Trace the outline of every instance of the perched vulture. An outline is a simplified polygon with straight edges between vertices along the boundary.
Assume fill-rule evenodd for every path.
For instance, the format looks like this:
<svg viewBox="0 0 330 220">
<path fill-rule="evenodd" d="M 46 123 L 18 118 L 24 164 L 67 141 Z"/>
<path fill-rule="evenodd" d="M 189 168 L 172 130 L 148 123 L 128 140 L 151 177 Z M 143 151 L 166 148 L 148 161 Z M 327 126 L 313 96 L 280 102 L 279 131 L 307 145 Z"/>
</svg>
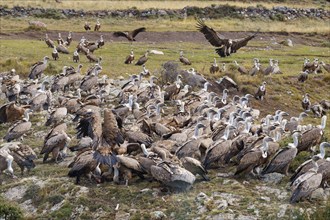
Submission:
<svg viewBox="0 0 330 220">
<path fill-rule="evenodd" d="M 257 93 L 256 91 L 255 98 L 258 99 L 263 100 L 264 97 L 266 93 L 266 82 L 262 82 L 264 83 L 259 87 Z"/>
<path fill-rule="evenodd" d="M 91 29 L 90 24 L 87 22 L 86 21 L 84 27 L 85 31 L 90 31 Z"/>
<path fill-rule="evenodd" d="M 94 31 L 99 31 L 101 27 L 101 25 L 99 21 L 99 20 L 98 18 L 94 28 Z"/>
<path fill-rule="evenodd" d="M 34 79 L 39 78 L 46 68 L 47 66 L 47 61 L 50 59 L 46 56 L 45 56 L 43 61 L 40 61 L 32 65 L 31 70 L 28 77 L 31 79 Z"/>
<path fill-rule="evenodd" d="M 198 19 L 197 22 L 197 28 L 200 32 L 204 34 L 205 38 L 209 41 L 211 45 L 217 47 L 216 52 L 222 57 L 230 56 L 230 54 L 234 53 L 239 49 L 244 46 L 246 46 L 249 41 L 255 37 L 255 35 L 252 35 L 244 38 L 238 39 L 227 39 L 219 35 L 211 28 L 206 25 L 205 24 L 202 20 Z"/>
<path fill-rule="evenodd" d="M 146 52 L 143 56 L 142 55 L 139 59 L 135 64 L 136 65 L 140 65 L 140 66 L 146 63 L 148 59 L 148 55 L 149 51 L 146 51 Z"/>
<path fill-rule="evenodd" d="M 56 47 L 53 48 L 52 57 L 55 61 L 56 60 L 59 58 L 59 55 L 57 50 Z"/>
<path fill-rule="evenodd" d="M 46 34 L 45 41 L 48 47 L 53 48 L 55 47 L 55 45 L 53 41 L 49 38 L 47 32 Z"/>
<path fill-rule="evenodd" d="M 184 64 L 185 65 L 191 65 L 191 62 L 188 60 L 189 59 L 183 56 L 183 51 L 181 51 L 180 54 L 180 59 L 179 57 L 180 62 Z"/>
<path fill-rule="evenodd" d="M 124 63 L 127 64 L 131 64 L 134 59 L 134 54 L 133 50 L 131 50 L 130 55 L 127 56 Z"/>
<path fill-rule="evenodd" d="M 146 28 L 144 27 L 140 27 L 142 28 L 139 28 L 129 32 L 127 31 L 123 32 L 119 31 L 120 32 L 115 32 L 114 31 L 113 36 L 118 37 L 124 37 L 128 39 L 130 41 L 136 41 L 135 38 L 140 32 L 145 32 L 146 30 Z"/>
</svg>

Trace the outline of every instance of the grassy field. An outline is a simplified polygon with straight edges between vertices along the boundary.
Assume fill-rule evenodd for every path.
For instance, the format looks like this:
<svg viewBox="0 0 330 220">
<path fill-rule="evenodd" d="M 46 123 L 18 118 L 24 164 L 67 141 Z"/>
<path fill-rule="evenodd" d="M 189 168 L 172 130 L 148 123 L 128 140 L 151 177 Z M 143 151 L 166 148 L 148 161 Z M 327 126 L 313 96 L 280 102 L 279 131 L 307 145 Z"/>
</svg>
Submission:
<svg viewBox="0 0 330 220">
<path fill-rule="evenodd" d="M 151 211 L 162 211 L 167 215 L 167 219 L 190 219 L 198 217 L 204 218 L 218 214 L 234 214 L 236 218 L 240 215 L 253 215 L 254 210 L 258 210 L 258 219 L 278 219 L 277 214 L 290 195 L 287 185 L 288 176 L 279 184 L 260 183 L 259 179 L 238 179 L 219 177 L 218 173 L 233 172 L 234 167 L 221 170 L 211 170 L 209 182 L 196 182 L 192 190 L 182 193 L 162 192 L 159 183 L 133 179 L 129 187 L 107 183 L 99 185 L 92 184 L 84 178 L 80 186 L 74 184 L 74 180 L 67 177 L 67 164 L 71 161 L 72 157 L 59 164 L 42 164 L 40 155 L 35 167 L 27 177 L 14 180 L 4 176 L 5 183 L 0 186 L 0 193 L 4 193 L 11 189 L 22 188 L 26 189 L 21 198 L 13 202 L 5 201 L 0 194 L 0 204 L 7 204 L 15 209 L 17 203 L 36 208 L 28 219 L 68 219 L 76 212 L 80 219 L 89 219 L 100 218 L 113 219 L 120 214 L 130 213 L 131 219 L 151 219 Z M 260 109 L 262 117 L 279 109 L 286 111 L 292 116 L 297 116 L 302 110 L 301 106 L 302 94 L 309 92 L 313 104 L 323 99 L 330 100 L 330 75 L 324 71 L 317 75 L 312 74 L 304 84 L 298 83 L 297 78 L 301 70 L 304 57 L 312 58 L 317 57 L 326 63 L 330 63 L 330 50 L 327 38 L 324 36 L 323 46 L 309 46 L 297 44 L 292 47 L 286 47 L 270 41 L 253 41 L 230 57 L 220 58 L 214 53 L 214 48 L 205 41 L 197 42 L 156 43 L 150 42 L 136 42 L 132 45 L 126 41 L 118 42 L 106 42 L 105 46 L 95 52 L 95 56 L 102 56 L 103 71 L 101 75 L 105 74 L 112 78 L 122 77 L 127 78 L 132 74 L 140 73 L 141 67 L 122 63 L 131 50 L 134 49 L 135 57 L 139 57 L 149 48 L 163 51 L 164 55 L 151 55 L 146 65 L 153 75 L 160 76 L 162 69 L 162 64 L 170 60 L 178 62 L 181 69 L 193 68 L 212 81 L 221 77 L 225 74 L 209 75 L 209 68 L 215 56 L 218 62 L 227 64 L 227 74 L 238 82 L 240 88 L 239 95 L 254 93 L 263 81 L 267 81 L 267 94 L 264 101 L 251 100 L 252 107 Z M 11 39 L 0 39 L 0 72 L 15 68 L 23 78 L 27 76 L 31 65 L 46 55 L 51 56 L 52 50 L 41 40 Z M 245 20 L 227 19 L 206 21 L 216 30 L 233 31 L 253 31 L 260 27 L 261 31 L 310 32 L 314 34 L 329 34 L 329 26 L 327 22 L 312 20 L 303 20 L 283 22 L 272 22 Z M 189 18 L 185 20 L 155 19 L 146 21 L 129 19 L 101 19 L 103 31 L 128 30 L 142 25 L 153 31 L 195 31 L 195 19 Z M 40 20 L 48 24 L 48 30 L 69 31 L 81 31 L 85 19 L 60 20 L 25 18 L 5 18 L 6 22 L 1 22 L 1 33 L 21 32 L 26 30 L 28 20 Z M 283 219 L 326 219 L 330 209 L 330 200 L 324 202 L 316 201 L 311 202 L 307 201 L 294 205 L 288 205 L 287 212 Z M 240 75 L 233 64 L 234 60 L 245 67 L 250 68 L 254 57 L 259 58 L 263 67 L 267 67 L 269 58 L 279 59 L 282 75 L 264 76 L 259 74 L 255 77 Z M 210 197 L 214 193 L 231 193 L 237 195 L 240 200 L 234 205 L 229 205 L 226 210 L 219 209 L 214 200 L 205 201 L 206 213 L 200 213 L 196 197 L 201 191 Z M 31 118 L 33 129 L 24 139 L 24 143 L 28 144 L 39 154 L 43 141 L 37 135 L 42 131 L 49 131 L 44 125 L 45 115 L 35 113 Z M 51 60 L 46 74 L 60 73 L 64 65 L 78 66 L 72 62 L 72 54 L 77 44 L 77 38 L 69 48 L 71 55 L 61 55 L 58 61 Z M 31 4 L 44 7 L 53 4 L 54 0 L 42 1 L 2 1 L 1 4 L 10 6 L 14 5 Z M 284 199 L 279 199 L 275 194 L 258 190 L 257 186 L 265 186 L 288 193 Z M 179 53 L 181 49 L 194 65 L 187 67 L 179 63 Z M 320 119 L 310 114 L 302 124 L 320 125 Z M 290 169 L 291 171 L 310 156 L 306 153 L 295 159 Z M 92 64 L 81 54 L 82 72 L 84 73 Z M 305 209 L 318 207 L 319 211 L 312 215 L 300 213 L 299 209 Z M 321 5 L 308 0 L 301 3 L 292 3 L 311 7 Z M 267 2 L 247 3 L 227 1 L 231 4 L 265 4 L 273 5 L 278 3 Z M 0 124 L 0 137 L 4 136 L 8 128 L 8 124 Z M 325 132 L 325 140 L 330 140 L 330 124 L 329 119 Z M 56 4 L 56 7 L 63 7 L 68 4 L 72 7 L 76 7 L 73 2 L 63 0 L 63 4 Z M 69 123 L 69 135 L 75 136 L 75 124 Z M 43 212 L 58 204 L 63 204 L 56 211 Z M 197 4 L 212 4 L 207 1 L 192 1 Z M 44 32 L 30 32 L 39 35 L 40 39 L 44 38 Z M 81 1 L 80 6 L 92 3 L 92 1 Z M 169 5 L 176 8 L 177 2 L 171 1 Z M 146 5 L 156 3 L 151 1 L 143 1 Z M 264 201 L 266 195 L 272 202 Z M 119 211 L 114 210 L 119 203 Z M 164 1 L 156 1 L 159 5 Z M 89 22 L 96 22 L 90 18 Z M 15 172 L 19 172 L 16 165 Z M 228 95 L 233 97 L 234 92 Z M 282 144 L 287 143 L 287 138 Z"/>
<path fill-rule="evenodd" d="M 243 7 L 248 7 L 252 6 L 255 7 L 261 5 L 269 9 L 275 6 L 282 6 L 284 2 L 270 1 L 211 1 L 207 0 L 199 1 L 195 0 L 189 1 L 180 1 L 176 0 L 164 1 L 159 0 L 153 1 L 154 0 L 137 1 L 127 0 L 121 1 L 103 0 L 99 1 L 85 0 L 63 0 L 61 4 L 57 3 L 53 0 L 28 1 L 14 0 L 5 0 L 0 3 L 9 7 L 17 6 L 30 7 L 55 8 L 69 8 L 89 10 L 101 10 L 108 9 L 106 10 L 126 9 L 134 7 L 138 9 L 160 8 L 165 9 L 181 9 L 187 6 L 205 7 L 208 6 L 221 4 L 222 5 L 226 4 L 234 6 Z M 303 1 L 286 1 L 285 4 L 287 7 L 306 8 L 321 8 L 329 9 L 329 3 L 324 0 L 318 1 L 307 0 Z"/>
<path fill-rule="evenodd" d="M 215 30 L 220 32 L 223 31 L 255 31 L 259 30 L 262 32 L 288 32 L 313 33 L 330 34 L 329 22 L 327 20 L 299 19 L 292 21 L 278 21 L 245 19 L 245 20 L 225 18 L 227 19 L 217 19 L 207 20 L 206 23 Z M 141 26 L 146 27 L 148 31 L 162 32 L 167 31 L 196 31 L 196 20 L 190 16 L 187 20 L 177 19 L 165 19 L 161 18 L 155 19 L 141 20 L 129 18 L 122 19 L 110 18 L 100 19 L 101 27 L 102 31 L 106 31 L 131 30 Z M 6 22 L 2 22 L 0 33 L 21 32 L 28 30 L 28 22 L 32 20 L 37 20 L 43 22 L 47 25 L 47 29 L 50 30 L 80 32 L 84 31 L 83 26 L 86 20 L 93 25 L 97 21 L 93 18 L 73 18 L 69 20 L 63 19 L 58 20 L 41 18 L 17 18 L 7 17 Z"/>
</svg>

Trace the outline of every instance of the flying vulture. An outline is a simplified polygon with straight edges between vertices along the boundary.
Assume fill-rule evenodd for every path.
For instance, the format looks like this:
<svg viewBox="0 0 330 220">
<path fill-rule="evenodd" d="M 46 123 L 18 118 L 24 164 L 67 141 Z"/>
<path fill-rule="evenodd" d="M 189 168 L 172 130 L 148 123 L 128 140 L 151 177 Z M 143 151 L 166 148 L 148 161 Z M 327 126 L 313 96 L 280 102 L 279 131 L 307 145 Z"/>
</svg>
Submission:
<svg viewBox="0 0 330 220">
<path fill-rule="evenodd" d="M 113 36 L 118 37 L 124 37 L 128 39 L 130 41 L 136 41 L 135 38 L 140 32 L 145 32 L 146 30 L 146 28 L 144 27 L 140 27 L 142 28 L 139 28 L 129 32 L 127 31 L 123 32 L 119 31 L 120 32 L 115 32 L 114 31 Z"/>
<path fill-rule="evenodd" d="M 215 49 L 218 55 L 222 57 L 230 56 L 231 53 L 235 53 L 236 51 L 242 47 L 247 45 L 248 41 L 249 41 L 255 37 L 255 34 L 247 37 L 246 38 L 236 39 L 227 39 L 221 36 L 217 33 L 211 28 L 206 25 L 205 24 L 202 20 L 198 19 L 197 20 L 197 26 L 196 26 L 199 31 L 204 34 L 205 38 L 209 41 L 211 45 L 212 45 L 218 48 Z"/>
</svg>

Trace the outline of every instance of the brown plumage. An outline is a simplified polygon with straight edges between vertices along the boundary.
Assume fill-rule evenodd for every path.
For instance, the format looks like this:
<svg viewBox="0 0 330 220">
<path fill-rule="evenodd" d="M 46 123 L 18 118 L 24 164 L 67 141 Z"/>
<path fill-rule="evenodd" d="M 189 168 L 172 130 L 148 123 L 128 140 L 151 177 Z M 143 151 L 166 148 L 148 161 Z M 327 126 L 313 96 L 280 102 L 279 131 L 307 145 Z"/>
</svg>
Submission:
<svg viewBox="0 0 330 220">
<path fill-rule="evenodd" d="M 84 27 L 85 31 L 90 31 L 91 29 L 90 24 L 87 22 L 86 21 Z"/>
<path fill-rule="evenodd" d="M 135 64 L 136 65 L 140 65 L 140 66 L 146 63 L 148 59 L 148 55 L 149 51 L 148 51 L 142 56 L 141 56 Z"/>
<path fill-rule="evenodd" d="M 46 43 L 48 47 L 53 48 L 55 47 L 55 43 L 48 37 L 48 34 L 46 34 L 45 40 L 45 44 Z"/>
<path fill-rule="evenodd" d="M 67 108 L 65 107 L 61 107 L 54 109 L 49 115 L 45 124 L 47 126 L 49 126 L 54 123 L 54 125 L 57 125 L 60 121 L 64 120 L 67 114 Z"/>
<path fill-rule="evenodd" d="M 330 73 L 330 64 L 327 64 L 322 61 L 321 60 L 320 65 L 322 65 L 323 68 L 329 73 Z"/>
<path fill-rule="evenodd" d="M 17 122 L 10 127 L 7 132 L 4 138 L 3 139 L 8 142 L 10 142 L 13 140 L 20 138 L 22 139 L 23 138 L 22 136 L 31 129 L 32 124 L 29 120 L 29 114 L 31 111 L 32 110 L 29 109 L 25 110 L 23 119 L 22 120 Z"/>
<path fill-rule="evenodd" d="M 25 168 L 27 169 L 27 173 L 28 172 L 33 168 L 36 166 L 35 165 L 34 160 L 37 159 L 37 155 L 36 154 L 30 146 L 23 144 L 22 144 L 18 142 L 18 148 L 11 151 L 11 154 L 14 158 L 14 160 L 20 168 L 21 170 L 21 175 L 23 176 Z"/>
<path fill-rule="evenodd" d="M 95 63 L 99 61 L 99 59 L 89 51 L 89 50 L 88 48 L 86 56 L 87 58 L 90 62 L 94 62 Z"/>
<path fill-rule="evenodd" d="M 0 107 L 0 124 L 2 123 L 13 122 L 22 119 L 22 115 L 23 116 L 26 109 L 30 107 L 29 105 L 22 106 L 18 106 L 13 102 L 9 103 L 8 103 Z"/>
<path fill-rule="evenodd" d="M 46 56 L 45 56 L 43 61 L 38 62 L 32 65 L 31 70 L 28 77 L 31 79 L 41 78 L 40 77 L 42 73 L 43 73 L 47 66 L 47 61 L 50 59 Z"/>
<path fill-rule="evenodd" d="M 148 147 L 152 144 L 153 140 L 151 137 L 139 131 L 135 132 L 131 131 L 129 131 L 125 133 L 126 139 L 127 139 L 129 143 L 135 143 L 144 144 Z"/>
<path fill-rule="evenodd" d="M 189 59 L 183 56 L 183 51 L 181 51 L 180 54 L 180 59 L 179 57 L 180 62 L 184 64 L 185 65 L 191 65 L 191 62 L 188 60 Z"/>
<path fill-rule="evenodd" d="M 80 58 L 79 59 L 79 54 L 77 50 L 73 53 L 73 62 L 78 63 Z"/>
<path fill-rule="evenodd" d="M 127 56 L 124 63 L 127 64 L 131 64 L 134 59 L 134 54 L 133 50 L 131 50 L 130 55 Z"/>
<path fill-rule="evenodd" d="M 94 27 L 94 31 L 100 31 L 101 25 L 99 21 L 99 19 L 97 19 L 97 21 Z"/>
<path fill-rule="evenodd" d="M 308 79 L 308 74 L 309 72 L 308 71 L 304 71 L 303 73 L 302 71 L 298 78 L 298 81 L 303 83 L 304 82 Z"/>
<path fill-rule="evenodd" d="M 207 181 L 211 180 L 206 176 L 207 172 L 205 168 L 203 166 L 200 161 L 194 158 L 190 157 L 184 157 L 180 159 L 184 168 L 189 171 L 193 174 L 195 175 L 198 174 L 206 181 Z"/>
<path fill-rule="evenodd" d="M 76 184 L 80 184 L 80 178 L 83 174 L 88 176 L 90 180 L 95 171 L 96 171 L 97 174 L 98 169 L 97 169 L 99 164 L 97 160 L 95 158 L 94 160 L 93 152 L 92 150 L 88 150 L 79 154 L 75 159 L 69 166 L 71 168 L 68 174 L 69 177 L 76 177 Z M 93 176 L 96 177 L 100 176 L 100 172 L 99 175 Z M 99 180 L 101 179 L 97 179 L 95 180 Z"/>
<path fill-rule="evenodd" d="M 102 140 L 102 120 L 101 116 L 99 112 L 87 111 L 80 120 L 78 126 L 76 127 L 77 131 L 77 138 L 81 138 L 86 136 L 90 137 L 93 141 L 93 149 L 97 149 L 100 145 Z"/>
<path fill-rule="evenodd" d="M 322 181 L 322 174 L 314 171 L 311 172 L 313 172 L 312 175 L 309 176 L 296 187 L 290 199 L 290 203 L 295 203 L 302 199 L 307 197 L 315 190 L 319 187 Z"/>
<path fill-rule="evenodd" d="M 230 56 L 233 53 L 237 52 L 237 50 L 244 46 L 246 46 L 249 41 L 255 37 L 255 35 L 252 35 L 245 38 L 237 39 L 227 39 L 220 36 L 211 28 L 205 25 L 205 24 L 202 20 L 198 19 L 197 20 L 197 30 L 204 34 L 205 38 L 209 41 L 210 44 L 216 47 L 217 47 L 216 52 L 222 57 Z"/>
<path fill-rule="evenodd" d="M 142 28 L 139 28 L 129 32 L 127 31 L 123 32 L 119 31 L 120 32 L 115 32 L 114 31 L 113 36 L 118 37 L 124 37 L 128 39 L 130 41 L 136 41 L 135 38 L 140 32 L 145 32 L 146 30 L 146 28 L 144 27 L 140 27 Z"/>
<path fill-rule="evenodd" d="M 54 47 L 52 54 L 52 58 L 55 60 L 57 60 L 59 57 L 57 49 Z"/>
<path fill-rule="evenodd" d="M 310 94 L 306 93 L 303 98 L 302 103 L 301 101 L 302 107 L 305 111 L 309 111 L 311 106 L 311 103 L 309 99 L 309 95 Z"/>
<path fill-rule="evenodd" d="M 71 140 L 67 134 L 66 135 L 65 131 L 61 131 L 59 132 L 55 132 L 51 135 L 47 137 L 47 140 L 45 139 L 43 148 L 42 149 L 40 153 L 41 154 L 45 154 L 43 160 L 44 163 L 48 159 L 48 154 L 52 153 L 52 157 L 55 162 L 57 163 L 59 160 L 59 159 L 63 159 L 64 155 L 61 154 L 60 151 L 64 150 L 68 145 Z"/>
<path fill-rule="evenodd" d="M 235 59 L 234 63 L 236 64 L 238 72 L 239 72 L 244 75 L 250 74 L 249 73 L 249 71 L 244 67 L 239 65 Z"/>
<path fill-rule="evenodd" d="M 104 120 L 102 128 L 103 130 L 103 137 L 105 141 L 108 145 L 112 147 L 115 145 L 119 145 L 124 143 L 124 138 L 122 133 L 118 126 L 117 119 L 116 121 L 116 117 L 112 111 L 113 110 L 107 109 L 105 109 L 104 112 Z"/>
<path fill-rule="evenodd" d="M 322 109 L 329 110 L 330 110 L 330 101 L 328 100 L 323 100 L 318 103 L 324 108 Z"/>
<path fill-rule="evenodd" d="M 264 83 L 259 87 L 258 88 L 257 93 L 256 91 L 255 97 L 256 99 L 263 100 L 266 93 L 266 82 L 262 82 Z"/>
<path fill-rule="evenodd" d="M 214 58 L 214 61 L 211 66 L 210 69 L 209 68 L 211 74 L 214 74 L 220 71 L 220 67 L 218 65 L 216 61 L 216 58 Z"/>
<path fill-rule="evenodd" d="M 286 147 L 277 152 L 266 167 L 265 167 L 261 173 L 262 175 L 275 172 L 285 174 L 283 175 L 288 175 L 288 169 L 291 162 L 296 156 L 298 152 L 297 148 L 298 144 L 298 134 L 296 133 L 294 134 L 293 135 L 293 143 L 291 143 Z"/>
<path fill-rule="evenodd" d="M 320 143 L 322 139 L 324 131 L 320 128 L 315 127 L 315 128 L 312 129 L 305 132 L 301 134 L 301 138 L 297 147 L 298 148 L 298 152 L 305 151 L 310 151 L 312 147 Z"/>
<path fill-rule="evenodd" d="M 66 46 L 64 46 L 61 42 L 56 48 L 56 49 L 59 53 L 68 54 L 69 54 L 69 52 Z"/>
</svg>

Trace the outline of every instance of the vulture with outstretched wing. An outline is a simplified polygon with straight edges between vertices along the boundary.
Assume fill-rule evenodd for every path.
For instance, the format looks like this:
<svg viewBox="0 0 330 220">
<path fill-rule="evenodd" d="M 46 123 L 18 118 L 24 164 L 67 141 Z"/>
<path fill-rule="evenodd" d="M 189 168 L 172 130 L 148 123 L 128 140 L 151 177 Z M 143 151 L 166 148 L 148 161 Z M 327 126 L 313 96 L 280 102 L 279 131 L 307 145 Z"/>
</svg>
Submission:
<svg viewBox="0 0 330 220">
<path fill-rule="evenodd" d="M 204 34 L 205 38 L 210 42 L 210 44 L 216 47 L 216 51 L 219 56 L 224 57 L 228 56 L 233 53 L 234 53 L 239 49 L 242 47 L 247 45 L 248 41 L 249 41 L 255 37 L 255 34 L 244 38 L 238 39 L 227 39 L 221 36 L 211 28 L 206 25 L 205 24 L 202 20 L 198 19 L 197 20 L 197 26 L 196 26 L 199 31 Z"/>
<path fill-rule="evenodd" d="M 145 32 L 146 30 L 146 28 L 144 27 L 140 27 L 142 28 L 139 28 L 129 32 L 127 31 L 123 32 L 121 31 L 115 32 L 114 31 L 113 36 L 118 37 L 124 37 L 128 39 L 130 41 L 136 41 L 135 38 L 140 32 Z"/>
</svg>

